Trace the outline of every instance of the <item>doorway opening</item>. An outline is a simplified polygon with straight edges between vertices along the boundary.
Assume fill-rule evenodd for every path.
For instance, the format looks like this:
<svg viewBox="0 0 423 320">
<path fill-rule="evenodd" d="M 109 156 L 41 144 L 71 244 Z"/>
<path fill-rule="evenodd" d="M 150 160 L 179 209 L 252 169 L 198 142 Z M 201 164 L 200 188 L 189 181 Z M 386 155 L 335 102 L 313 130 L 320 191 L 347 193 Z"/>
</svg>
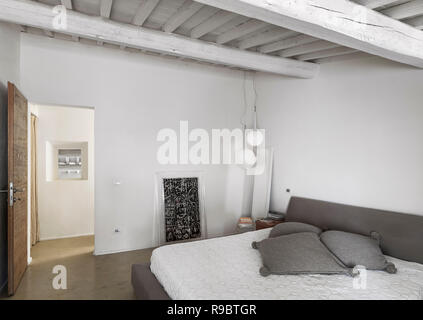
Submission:
<svg viewBox="0 0 423 320">
<path fill-rule="evenodd" d="M 29 103 L 29 126 L 28 153 L 29 157 L 28 187 L 29 191 L 28 244 L 30 254 L 29 261 L 35 264 L 44 263 L 55 259 L 87 254 L 92 254 L 94 250 L 94 109 L 85 107 L 58 106 Z"/>
</svg>

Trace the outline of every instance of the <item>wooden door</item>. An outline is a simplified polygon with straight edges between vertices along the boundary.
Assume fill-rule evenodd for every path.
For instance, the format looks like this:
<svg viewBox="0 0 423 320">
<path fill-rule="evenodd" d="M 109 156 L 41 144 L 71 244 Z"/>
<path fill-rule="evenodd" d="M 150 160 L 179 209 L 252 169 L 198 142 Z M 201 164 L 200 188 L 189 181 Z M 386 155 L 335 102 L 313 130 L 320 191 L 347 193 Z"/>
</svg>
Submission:
<svg viewBox="0 0 423 320">
<path fill-rule="evenodd" d="M 27 194 L 28 146 L 27 142 L 28 124 L 27 118 L 28 114 L 28 104 L 26 99 L 12 83 L 8 83 L 8 178 L 9 186 L 8 209 L 8 291 L 9 295 L 13 295 L 18 287 L 27 267 L 27 247 L 28 243 L 27 230 Z"/>
</svg>

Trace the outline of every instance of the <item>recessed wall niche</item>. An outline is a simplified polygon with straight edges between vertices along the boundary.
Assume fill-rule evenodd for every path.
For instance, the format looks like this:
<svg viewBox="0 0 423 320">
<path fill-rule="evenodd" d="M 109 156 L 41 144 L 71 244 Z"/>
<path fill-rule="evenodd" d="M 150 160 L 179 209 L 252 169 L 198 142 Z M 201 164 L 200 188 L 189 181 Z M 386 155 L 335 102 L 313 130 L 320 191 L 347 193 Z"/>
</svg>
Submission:
<svg viewBox="0 0 423 320">
<path fill-rule="evenodd" d="M 82 149 L 66 149 L 58 148 L 58 179 L 82 179 L 82 157 L 81 159 Z"/>
<path fill-rule="evenodd" d="M 63 180 L 88 180 L 88 142 L 54 142 L 48 141 L 46 144 L 46 181 Z"/>
</svg>

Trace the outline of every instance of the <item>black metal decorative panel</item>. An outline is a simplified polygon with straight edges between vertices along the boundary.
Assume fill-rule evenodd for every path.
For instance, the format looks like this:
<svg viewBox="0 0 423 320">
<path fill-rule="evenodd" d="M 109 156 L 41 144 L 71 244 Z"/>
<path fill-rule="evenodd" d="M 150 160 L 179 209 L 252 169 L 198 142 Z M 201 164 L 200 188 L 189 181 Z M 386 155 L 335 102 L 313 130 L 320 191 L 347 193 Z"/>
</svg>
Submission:
<svg viewBox="0 0 423 320">
<path fill-rule="evenodd" d="M 199 201 L 198 184 L 198 178 L 163 178 L 164 202 L 165 230 L 166 234 L 166 242 L 196 238 L 201 237 L 201 235 Z"/>
</svg>

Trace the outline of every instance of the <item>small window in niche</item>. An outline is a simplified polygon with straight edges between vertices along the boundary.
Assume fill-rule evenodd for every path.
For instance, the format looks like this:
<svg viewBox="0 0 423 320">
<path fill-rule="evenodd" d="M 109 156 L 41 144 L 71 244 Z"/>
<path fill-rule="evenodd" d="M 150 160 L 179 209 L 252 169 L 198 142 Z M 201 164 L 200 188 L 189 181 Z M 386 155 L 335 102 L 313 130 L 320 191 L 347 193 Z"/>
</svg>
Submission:
<svg viewBox="0 0 423 320">
<path fill-rule="evenodd" d="M 82 149 L 58 149 L 58 179 L 82 179 Z"/>
</svg>

